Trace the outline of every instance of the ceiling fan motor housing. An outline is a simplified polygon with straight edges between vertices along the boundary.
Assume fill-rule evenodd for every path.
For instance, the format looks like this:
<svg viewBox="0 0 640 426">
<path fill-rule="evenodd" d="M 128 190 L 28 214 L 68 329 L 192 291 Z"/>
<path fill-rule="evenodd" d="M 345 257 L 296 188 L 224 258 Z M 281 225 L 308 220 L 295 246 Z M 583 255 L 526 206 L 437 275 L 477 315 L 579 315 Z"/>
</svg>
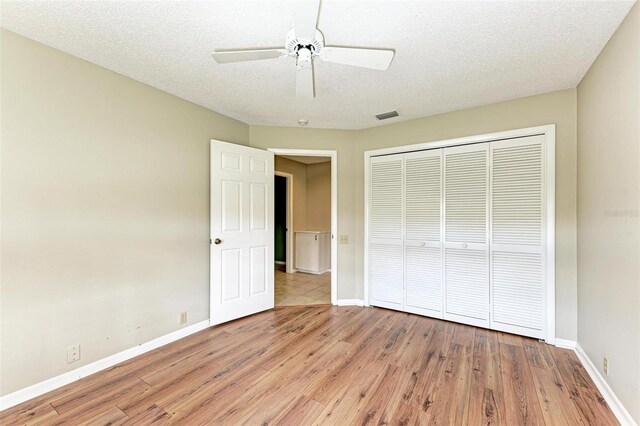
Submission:
<svg viewBox="0 0 640 426">
<path fill-rule="evenodd" d="M 310 41 L 298 38 L 295 34 L 293 27 L 287 34 L 285 45 L 285 49 L 289 55 L 295 57 L 306 56 L 307 53 L 303 51 L 306 50 L 310 52 L 310 58 L 318 55 L 324 46 L 324 35 L 317 29 L 314 40 Z"/>
</svg>

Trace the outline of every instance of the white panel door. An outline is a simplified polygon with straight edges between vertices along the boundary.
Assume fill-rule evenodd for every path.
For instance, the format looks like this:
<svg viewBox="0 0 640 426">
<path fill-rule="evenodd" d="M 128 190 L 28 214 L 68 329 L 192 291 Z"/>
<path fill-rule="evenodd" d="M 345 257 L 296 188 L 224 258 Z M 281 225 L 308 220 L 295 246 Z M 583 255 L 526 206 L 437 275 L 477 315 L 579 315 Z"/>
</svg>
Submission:
<svg viewBox="0 0 640 426">
<path fill-rule="evenodd" d="M 442 216 L 442 149 L 437 149 L 404 154 L 404 183 L 405 205 L 404 215 L 405 231 L 404 243 L 405 257 L 405 311 L 440 318 L 443 314 L 443 303 L 441 222 Z"/>
<path fill-rule="evenodd" d="M 489 265 L 488 234 L 489 144 L 478 144 L 444 149 L 444 249 L 445 319 L 488 328 L 490 324 L 489 311 Z"/>
<path fill-rule="evenodd" d="M 274 215 L 273 211 L 274 187 L 274 153 L 240 145 L 211 140 L 211 243 L 210 322 L 214 325 L 272 308 L 274 304 Z"/>
<path fill-rule="evenodd" d="M 538 338 L 545 338 L 545 302 L 546 298 L 544 281 L 545 213 L 543 136 L 533 136 L 519 139 L 491 142 L 491 294 L 492 328 Z"/>
<path fill-rule="evenodd" d="M 371 158 L 370 168 L 369 207 L 369 242 L 368 253 L 370 300 L 371 305 L 394 309 L 402 310 L 404 297 L 403 268 L 403 154 Z"/>
</svg>

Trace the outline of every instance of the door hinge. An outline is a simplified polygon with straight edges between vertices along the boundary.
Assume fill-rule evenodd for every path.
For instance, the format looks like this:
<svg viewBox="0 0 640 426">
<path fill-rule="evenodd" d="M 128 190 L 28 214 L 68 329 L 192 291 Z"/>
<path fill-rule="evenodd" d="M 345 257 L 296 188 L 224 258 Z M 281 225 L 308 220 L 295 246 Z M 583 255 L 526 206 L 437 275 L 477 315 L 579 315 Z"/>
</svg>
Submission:
<svg viewBox="0 0 640 426">
<path fill-rule="evenodd" d="M 212 239 L 210 239 L 210 246 L 212 243 Z"/>
</svg>

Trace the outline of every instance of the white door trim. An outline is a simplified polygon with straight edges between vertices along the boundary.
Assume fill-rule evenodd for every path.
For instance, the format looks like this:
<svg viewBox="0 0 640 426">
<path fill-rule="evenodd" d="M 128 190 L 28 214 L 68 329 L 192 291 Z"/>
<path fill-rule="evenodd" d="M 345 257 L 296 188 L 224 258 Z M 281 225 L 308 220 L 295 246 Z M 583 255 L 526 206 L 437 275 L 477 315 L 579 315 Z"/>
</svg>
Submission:
<svg viewBox="0 0 640 426">
<path fill-rule="evenodd" d="M 443 140 L 365 151 L 364 156 L 364 222 L 365 226 L 364 241 L 364 306 L 369 306 L 369 282 L 368 247 L 369 235 L 370 159 L 375 156 L 386 155 L 471 144 L 538 135 L 542 135 L 545 155 L 544 159 L 546 203 L 547 212 L 546 219 L 546 282 L 547 312 L 545 341 L 550 344 L 555 344 L 555 325 L 556 319 L 555 290 L 555 124 L 546 125 L 486 134 Z"/>
<path fill-rule="evenodd" d="M 294 266 L 294 261 L 293 238 L 294 234 L 293 229 L 293 207 L 294 209 L 293 200 L 293 174 L 278 171 L 274 171 L 275 175 L 286 178 L 287 182 L 286 217 L 286 249 L 285 253 L 286 273 L 291 273 L 296 272 Z"/>
<path fill-rule="evenodd" d="M 331 304 L 337 305 L 337 294 L 338 260 L 337 253 L 338 249 L 337 242 L 337 229 L 338 193 L 337 176 L 338 158 L 336 150 L 286 149 L 288 148 L 267 148 L 276 155 L 301 156 L 331 157 Z"/>
</svg>

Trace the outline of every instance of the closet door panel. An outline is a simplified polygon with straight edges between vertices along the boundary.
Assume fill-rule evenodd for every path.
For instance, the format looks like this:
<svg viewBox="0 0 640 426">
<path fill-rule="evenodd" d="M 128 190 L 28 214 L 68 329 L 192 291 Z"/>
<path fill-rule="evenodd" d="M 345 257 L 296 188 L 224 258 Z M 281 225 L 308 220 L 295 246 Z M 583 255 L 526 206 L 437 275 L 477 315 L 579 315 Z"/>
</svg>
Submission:
<svg viewBox="0 0 640 426">
<path fill-rule="evenodd" d="M 419 314 L 437 317 L 441 317 L 442 309 L 442 260 L 440 247 L 417 247 L 407 246 L 405 249 L 405 256 L 406 264 L 405 268 L 406 282 L 405 306 L 407 311 Z"/>
<path fill-rule="evenodd" d="M 486 245 L 487 241 L 487 200 L 488 178 L 487 168 L 488 164 L 488 147 L 484 144 L 445 149 L 445 209 L 446 213 L 445 232 L 447 242 L 476 243 Z"/>
<path fill-rule="evenodd" d="M 405 219 L 406 225 L 405 236 L 407 240 L 424 242 L 429 241 L 440 243 L 441 239 L 441 174 L 442 150 L 425 151 L 405 154 Z"/>
<path fill-rule="evenodd" d="M 486 251 L 481 250 L 457 249 L 447 248 L 446 253 L 445 269 L 446 273 L 446 311 L 450 318 L 469 323 L 488 326 L 489 302 L 489 295 L 487 255 Z M 450 315 L 454 315 L 462 318 L 454 318 Z"/>
<path fill-rule="evenodd" d="M 372 158 L 370 167 L 369 244 L 368 250 L 370 305 L 402 310 L 404 297 L 403 240 L 403 154 Z"/>
<path fill-rule="evenodd" d="M 401 245 L 377 244 L 372 244 L 369 250 L 369 267 L 370 271 L 369 282 L 371 293 L 370 305 L 402 310 L 403 294 L 403 254 Z"/>
<path fill-rule="evenodd" d="M 405 236 L 404 240 L 405 250 L 405 311 L 441 318 L 443 309 L 442 288 L 442 254 L 441 231 L 442 226 L 441 203 L 442 189 L 442 149 L 431 150 L 404 154 L 405 180 Z"/>
<path fill-rule="evenodd" d="M 492 251 L 492 267 L 493 327 L 507 331 L 515 331 L 519 334 L 523 334 L 533 337 L 542 337 L 543 319 L 542 256 L 536 253 L 523 253 Z M 517 327 L 521 330 L 516 330 L 511 327 Z"/>
<path fill-rule="evenodd" d="M 488 160 L 489 144 L 444 148 L 444 267 L 445 311 L 444 318 L 477 326 L 489 327 L 489 287 L 488 238 L 488 191 L 489 185 Z"/>
<path fill-rule="evenodd" d="M 536 136 L 491 143 L 491 242 L 492 328 L 540 338 L 545 337 L 545 302 L 546 298 L 544 280 L 545 215 L 544 172 L 542 136 Z"/>
</svg>

